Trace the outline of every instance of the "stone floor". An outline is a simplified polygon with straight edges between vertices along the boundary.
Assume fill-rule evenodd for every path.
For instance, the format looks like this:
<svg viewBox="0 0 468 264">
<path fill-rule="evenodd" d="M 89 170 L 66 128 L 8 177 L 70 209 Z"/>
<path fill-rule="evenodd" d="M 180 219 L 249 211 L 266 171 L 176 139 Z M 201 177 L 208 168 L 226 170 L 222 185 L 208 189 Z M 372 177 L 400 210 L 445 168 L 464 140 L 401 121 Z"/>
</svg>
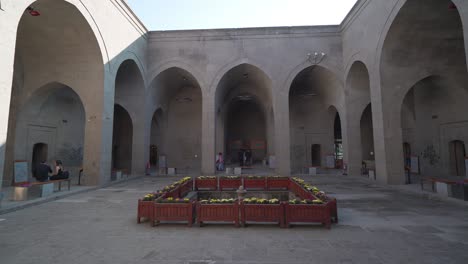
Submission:
<svg viewBox="0 0 468 264">
<path fill-rule="evenodd" d="M 79 194 L 0 216 L 0 263 L 35 263 L 120 263 L 213 264 L 229 263 L 246 264 L 265 264 L 354 263 L 468 263 L 468 207 L 453 202 L 427 199 L 391 188 L 378 187 L 359 178 L 327 175 L 304 178 L 338 198 L 340 223 L 328 230 L 321 226 L 299 226 L 288 229 L 281 229 L 275 226 L 250 226 L 246 228 L 235 228 L 230 225 L 208 225 L 202 228 L 197 227 L 189 228 L 184 225 L 163 225 L 152 228 L 148 223 L 136 224 L 136 201 L 146 193 L 173 181 L 176 178 L 144 178 L 115 185 L 111 187 Z"/>
</svg>

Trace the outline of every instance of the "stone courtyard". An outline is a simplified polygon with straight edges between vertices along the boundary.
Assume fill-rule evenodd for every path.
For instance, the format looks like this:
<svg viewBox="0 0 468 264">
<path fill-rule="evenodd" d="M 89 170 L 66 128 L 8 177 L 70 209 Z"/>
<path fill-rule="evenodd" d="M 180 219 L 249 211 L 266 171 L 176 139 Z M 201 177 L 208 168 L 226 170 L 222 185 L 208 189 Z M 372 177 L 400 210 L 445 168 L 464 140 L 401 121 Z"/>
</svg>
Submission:
<svg viewBox="0 0 468 264">
<path fill-rule="evenodd" d="M 0 215 L 0 259 L 2 263 L 35 263 L 127 263 L 212 264 L 232 263 L 241 264 L 271 264 L 290 263 L 294 264 L 331 263 L 465 263 L 468 258 L 468 211 L 466 206 L 455 201 L 432 199 L 397 188 L 377 186 L 362 178 L 328 175 L 303 177 L 338 199 L 340 223 L 328 230 L 320 226 L 300 226 L 284 229 L 269 225 L 251 225 L 246 228 L 236 228 L 231 225 L 209 225 L 189 228 L 185 225 L 163 224 L 158 227 L 151 227 L 149 223 L 136 224 L 136 201 L 144 195 L 174 181 L 176 177 L 147 177 L 116 184 L 109 187 L 82 193 L 7 214 Z"/>
</svg>

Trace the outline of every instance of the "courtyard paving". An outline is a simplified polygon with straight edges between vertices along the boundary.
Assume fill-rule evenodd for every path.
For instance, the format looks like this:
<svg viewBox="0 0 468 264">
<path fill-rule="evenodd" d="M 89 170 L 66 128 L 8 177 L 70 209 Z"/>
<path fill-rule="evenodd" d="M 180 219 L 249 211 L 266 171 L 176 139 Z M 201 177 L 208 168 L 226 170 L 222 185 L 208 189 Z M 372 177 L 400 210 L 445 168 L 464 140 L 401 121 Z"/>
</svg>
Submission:
<svg viewBox="0 0 468 264">
<path fill-rule="evenodd" d="M 148 223 L 136 224 L 137 199 L 147 193 L 174 181 L 177 178 L 161 178 L 149 177 L 118 184 L 111 187 L 79 194 L 6 214 L 0 215 L 0 263 L 35 263 L 132 263 L 197 264 L 265 264 L 354 263 L 468 263 L 468 207 L 457 203 L 425 198 L 392 188 L 376 186 L 362 179 L 342 176 L 326 175 L 304 178 L 338 198 L 340 223 L 328 230 L 321 226 L 298 226 L 288 229 L 281 229 L 276 226 L 250 226 L 246 228 L 236 228 L 230 225 L 211 225 L 189 228 L 184 225 L 163 225 L 152 228 Z"/>
</svg>

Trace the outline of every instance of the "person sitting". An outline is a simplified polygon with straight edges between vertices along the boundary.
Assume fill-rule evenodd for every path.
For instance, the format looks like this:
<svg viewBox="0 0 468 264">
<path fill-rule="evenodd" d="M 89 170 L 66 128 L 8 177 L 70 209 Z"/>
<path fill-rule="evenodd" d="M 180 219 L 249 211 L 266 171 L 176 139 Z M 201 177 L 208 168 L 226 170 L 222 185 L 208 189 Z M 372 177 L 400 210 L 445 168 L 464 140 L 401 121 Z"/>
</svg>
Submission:
<svg viewBox="0 0 468 264">
<path fill-rule="evenodd" d="M 50 180 L 55 180 L 68 179 L 69 175 L 68 171 L 64 171 L 62 162 L 60 160 L 56 160 L 55 163 L 56 166 L 55 173 L 54 175 L 50 177 Z"/>
<path fill-rule="evenodd" d="M 49 177 L 49 173 L 52 173 L 52 170 L 49 165 L 46 164 L 46 161 L 41 161 L 41 163 L 37 164 L 33 171 L 33 177 L 37 179 L 36 180 L 40 182 L 44 182 L 48 181 Z"/>
</svg>

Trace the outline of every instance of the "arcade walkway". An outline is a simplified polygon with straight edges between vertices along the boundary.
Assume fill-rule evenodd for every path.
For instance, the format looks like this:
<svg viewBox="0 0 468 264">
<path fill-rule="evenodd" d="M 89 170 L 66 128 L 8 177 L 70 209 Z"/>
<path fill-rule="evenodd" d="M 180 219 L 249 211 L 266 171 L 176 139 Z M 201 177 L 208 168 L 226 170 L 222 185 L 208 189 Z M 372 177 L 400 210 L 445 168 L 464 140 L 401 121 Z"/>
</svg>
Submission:
<svg viewBox="0 0 468 264">
<path fill-rule="evenodd" d="M 321 226 L 295 227 L 286 230 L 275 226 L 252 226 L 237 229 L 232 226 L 211 226 L 187 228 L 181 225 L 163 225 L 153 228 L 147 223 L 137 225 L 136 220 L 136 201 L 146 193 L 173 181 L 175 178 L 145 178 L 115 185 L 111 187 L 80 194 L 0 216 L 0 263 L 20 264 L 61 263 L 103 263 L 226 264 L 251 264 L 368 263 L 465 263 L 468 258 L 468 207 L 457 203 L 424 198 L 391 188 L 373 186 L 362 179 L 328 175 L 305 178 L 338 198 L 340 223 L 327 230 Z"/>
</svg>

